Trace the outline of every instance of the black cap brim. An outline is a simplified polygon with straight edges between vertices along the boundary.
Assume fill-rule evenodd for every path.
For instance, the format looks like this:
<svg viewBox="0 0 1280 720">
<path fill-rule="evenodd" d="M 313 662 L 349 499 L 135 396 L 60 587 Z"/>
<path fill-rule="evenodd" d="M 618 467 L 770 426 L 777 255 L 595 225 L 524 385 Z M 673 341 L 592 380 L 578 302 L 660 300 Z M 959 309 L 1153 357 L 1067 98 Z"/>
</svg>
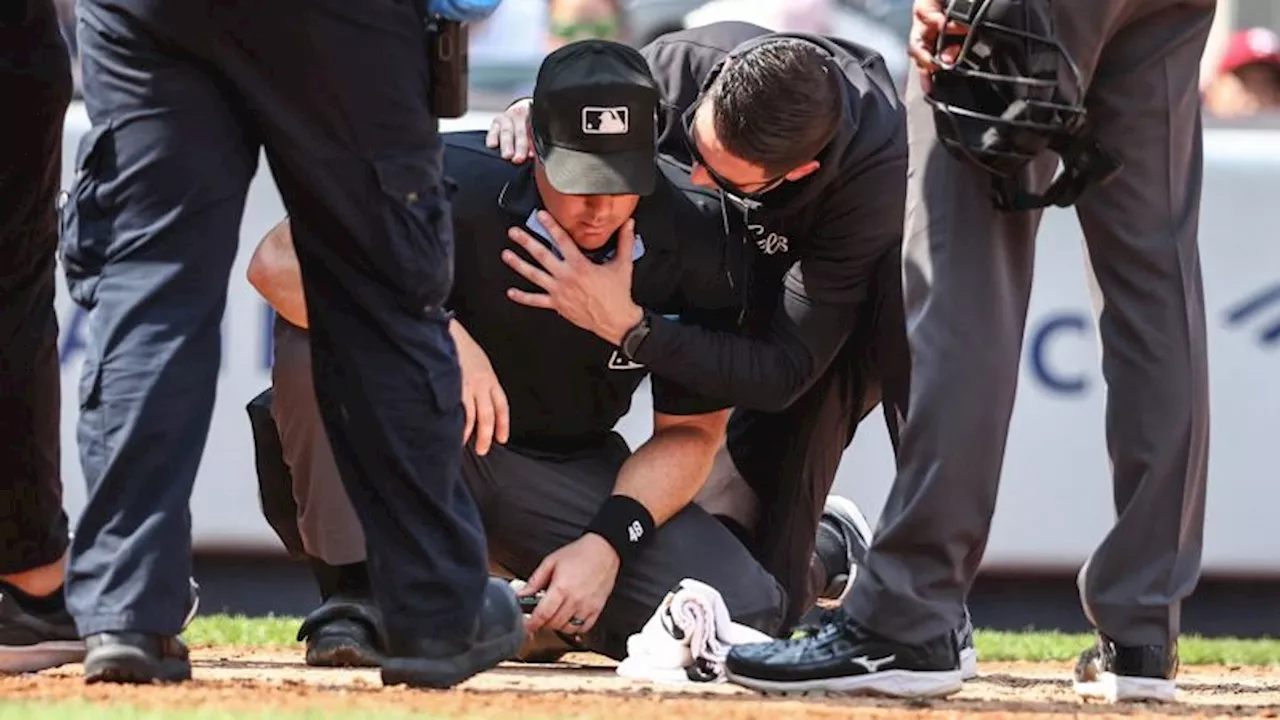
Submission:
<svg viewBox="0 0 1280 720">
<path fill-rule="evenodd" d="M 610 153 L 591 153 L 548 145 L 544 147 L 541 155 L 547 178 L 553 188 L 559 192 L 570 195 L 615 195 L 632 194 L 646 196 L 652 193 L 656 184 L 656 160 L 652 151 L 626 151 Z"/>
</svg>

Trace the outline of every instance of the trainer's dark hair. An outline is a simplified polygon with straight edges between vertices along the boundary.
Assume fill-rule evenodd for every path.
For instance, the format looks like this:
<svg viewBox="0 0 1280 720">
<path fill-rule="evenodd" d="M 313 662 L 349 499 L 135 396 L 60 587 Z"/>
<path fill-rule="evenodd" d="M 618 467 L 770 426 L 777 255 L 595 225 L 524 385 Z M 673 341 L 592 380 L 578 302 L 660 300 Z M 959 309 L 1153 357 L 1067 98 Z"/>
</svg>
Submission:
<svg viewBox="0 0 1280 720">
<path fill-rule="evenodd" d="M 780 175 L 814 159 L 831 139 L 843 116 L 842 97 L 838 84 L 843 78 L 830 76 L 838 70 L 819 46 L 797 39 L 778 39 L 766 42 L 733 59 L 715 80 L 708 95 L 714 111 L 714 128 L 719 140 L 732 155 L 764 168 L 770 175 Z"/>
</svg>

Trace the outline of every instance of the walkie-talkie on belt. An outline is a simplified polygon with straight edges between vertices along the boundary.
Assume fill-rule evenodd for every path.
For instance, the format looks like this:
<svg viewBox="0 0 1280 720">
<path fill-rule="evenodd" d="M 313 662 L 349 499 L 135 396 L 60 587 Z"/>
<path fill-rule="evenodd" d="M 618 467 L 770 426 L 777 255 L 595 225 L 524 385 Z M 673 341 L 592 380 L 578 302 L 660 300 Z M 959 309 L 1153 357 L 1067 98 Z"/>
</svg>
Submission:
<svg viewBox="0 0 1280 720">
<path fill-rule="evenodd" d="M 466 24 L 438 16 L 433 16 L 426 19 L 426 41 L 429 60 L 429 103 L 432 114 L 438 118 L 459 118 L 467 112 L 468 100 L 468 35 Z"/>
</svg>

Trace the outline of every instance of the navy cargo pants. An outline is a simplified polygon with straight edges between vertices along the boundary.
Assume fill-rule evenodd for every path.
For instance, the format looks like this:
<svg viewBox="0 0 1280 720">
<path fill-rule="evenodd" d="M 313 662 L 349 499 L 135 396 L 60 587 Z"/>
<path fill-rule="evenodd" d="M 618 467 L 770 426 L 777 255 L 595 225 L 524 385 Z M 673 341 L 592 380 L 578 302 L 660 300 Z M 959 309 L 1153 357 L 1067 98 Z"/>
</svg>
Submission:
<svg viewBox="0 0 1280 720">
<path fill-rule="evenodd" d="M 187 607 L 191 549 L 189 498 L 209 428 L 221 348 L 219 332 L 246 194 L 263 147 L 291 218 L 312 328 L 316 392 L 345 486 L 366 529 L 372 582 L 392 639 L 423 636 L 450 639 L 469 634 L 488 574 L 481 519 L 459 475 L 462 426 L 460 373 L 444 315 L 437 309 L 452 284 L 452 235 L 441 187 L 441 145 L 426 103 L 428 71 L 416 6 L 408 0 L 80 0 L 78 30 L 86 105 L 94 127 L 77 150 L 77 178 L 64 209 L 64 263 L 71 295 L 89 311 L 89 338 L 80 390 L 79 450 L 90 493 L 72 548 L 68 601 L 82 634 L 123 630 L 176 635 Z"/>
<path fill-rule="evenodd" d="M 15 112 L 7 113 L 4 132 L 0 134 L 0 575 L 11 575 L 49 565 L 62 557 L 67 547 L 67 519 L 63 510 L 60 471 L 60 373 L 57 348 L 57 321 L 54 308 L 57 223 L 55 204 L 61 177 L 63 121 L 72 91 L 70 63 L 59 31 L 51 0 L 11 0 L 0 6 L 0 98 Z"/>
</svg>

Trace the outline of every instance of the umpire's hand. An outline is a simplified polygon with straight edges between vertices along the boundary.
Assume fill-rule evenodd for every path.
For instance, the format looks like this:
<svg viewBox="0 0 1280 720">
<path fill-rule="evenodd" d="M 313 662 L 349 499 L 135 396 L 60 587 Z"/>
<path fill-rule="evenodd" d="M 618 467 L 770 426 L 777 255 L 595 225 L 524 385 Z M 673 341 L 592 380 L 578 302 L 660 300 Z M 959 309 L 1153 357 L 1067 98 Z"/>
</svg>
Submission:
<svg viewBox="0 0 1280 720">
<path fill-rule="evenodd" d="M 588 533 L 546 557 L 535 570 L 518 594 L 522 597 L 532 596 L 545 589 L 545 593 L 526 622 L 527 631 L 532 634 L 545 626 L 568 635 L 583 635 L 590 631 L 597 621 L 614 587 L 621 561 L 611 545 L 599 535 Z"/>
<path fill-rule="evenodd" d="M 485 352 L 458 321 L 450 322 L 450 333 L 456 344 L 462 375 L 462 398 L 465 415 L 464 433 L 462 441 L 465 445 L 474 436 L 474 449 L 477 455 L 485 456 L 495 440 L 500 444 L 506 444 L 509 434 L 509 407 L 507 397 Z"/>
</svg>

